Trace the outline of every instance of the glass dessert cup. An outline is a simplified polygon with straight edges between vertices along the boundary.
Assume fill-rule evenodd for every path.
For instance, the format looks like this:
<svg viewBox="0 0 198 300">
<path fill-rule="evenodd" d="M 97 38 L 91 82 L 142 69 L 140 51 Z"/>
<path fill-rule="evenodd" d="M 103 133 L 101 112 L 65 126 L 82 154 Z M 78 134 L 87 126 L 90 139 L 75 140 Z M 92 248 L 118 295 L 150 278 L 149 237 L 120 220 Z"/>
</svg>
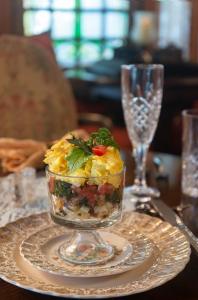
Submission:
<svg viewBox="0 0 198 300">
<path fill-rule="evenodd" d="M 107 227 L 112 225 L 116 222 L 121 219 L 122 205 L 122 198 L 124 183 L 124 170 L 121 172 L 113 175 L 93 177 L 67 176 L 58 175 L 52 172 L 47 168 L 46 170 L 46 174 L 48 182 L 48 187 L 51 217 L 54 222 L 67 228 L 76 229 L 73 233 L 72 238 L 61 245 L 58 251 L 61 258 L 72 263 L 91 265 L 103 263 L 112 258 L 114 254 L 114 248 L 110 244 L 103 240 L 99 233 L 95 229 Z"/>
</svg>

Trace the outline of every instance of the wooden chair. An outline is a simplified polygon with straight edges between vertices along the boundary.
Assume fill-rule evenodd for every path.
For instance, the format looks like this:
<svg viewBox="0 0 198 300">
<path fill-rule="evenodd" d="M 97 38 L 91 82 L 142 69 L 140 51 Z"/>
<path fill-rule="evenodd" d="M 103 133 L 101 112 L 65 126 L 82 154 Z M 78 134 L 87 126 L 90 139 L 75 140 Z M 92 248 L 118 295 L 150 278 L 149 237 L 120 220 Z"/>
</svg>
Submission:
<svg viewBox="0 0 198 300">
<path fill-rule="evenodd" d="M 23 139 L 28 138 L 46 141 L 58 138 L 65 134 L 66 131 L 74 129 L 78 127 L 77 116 L 75 105 L 75 100 L 69 84 L 56 63 L 44 48 L 26 38 L 17 36 L 6 35 L 0 37 L 0 113 L 1 117 L 0 126 L 0 137 L 11 137 Z"/>
</svg>

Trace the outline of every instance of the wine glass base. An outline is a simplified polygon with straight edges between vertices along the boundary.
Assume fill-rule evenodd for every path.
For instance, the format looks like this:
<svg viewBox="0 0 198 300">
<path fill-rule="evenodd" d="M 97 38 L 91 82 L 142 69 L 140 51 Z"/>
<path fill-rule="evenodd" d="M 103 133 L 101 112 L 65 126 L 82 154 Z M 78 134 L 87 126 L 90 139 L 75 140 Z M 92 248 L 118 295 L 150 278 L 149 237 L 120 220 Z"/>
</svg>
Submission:
<svg viewBox="0 0 198 300">
<path fill-rule="evenodd" d="M 99 234 L 95 232 L 91 232 L 87 233 L 88 232 L 81 231 L 76 234 L 72 241 L 66 242 L 62 244 L 59 248 L 58 252 L 60 257 L 64 260 L 68 262 L 76 264 L 93 265 L 101 264 L 111 259 L 114 255 L 114 247 L 111 245 L 103 241 Z"/>
<path fill-rule="evenodd" d="M 145 213 L 152 216 L 157 217 L 159 217 L 159 213 L 157 212 L 153 206 L 151 199 L 153 197 L 143 194 L 138 195 L 134 193 L 134 189 L 132 188 L 135 186 L 130 186 L 126 188 L 125 189 L 125 206 L 127 210 L 137 211 L 137 212 L 141 213 Z"/>
<path fill-rule="evenodd" d="M 127 188 L 127 192 L 131 194 L 131 195 L 136 197 L 141 198 L 142 202 L 146 202 L 150 201 L 150 198 L 155 197 L 160 197 L 160 191 L 157 189 L 146 186 L 133 185 Z"/>
</svg>

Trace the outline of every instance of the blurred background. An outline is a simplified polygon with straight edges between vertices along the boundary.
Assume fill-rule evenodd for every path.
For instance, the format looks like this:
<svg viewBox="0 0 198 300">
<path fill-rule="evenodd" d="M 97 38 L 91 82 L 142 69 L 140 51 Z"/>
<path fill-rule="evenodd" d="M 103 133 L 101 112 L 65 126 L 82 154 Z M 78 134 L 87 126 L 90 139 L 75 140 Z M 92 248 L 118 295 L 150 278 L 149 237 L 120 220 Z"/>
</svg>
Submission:
<svg viewBox="0 0 198 300">
<path fill-rule="evenodd" d="M 125 128 L 121 104 L 120 73 L 121 64 L 142 63 L 161 63 L 165 65 L 165 79 L 163 103 L 159 126 L 152 146 L 154 150 L 179 154 L 181 150 L 181 109 L 198 107 L 198 0 L 192 0 L 50 0 L 0 0 L 0 34 L 9 34 L 24 35 L 41 44 L 56 57 L 57 62 L 65 77 L 70 80 L 76 100 L 77 108 L 80 113 L 94 112 L 104 114 L 111 119 L 117 136 L 123 147 L 130 147 Z"/>
</svg>

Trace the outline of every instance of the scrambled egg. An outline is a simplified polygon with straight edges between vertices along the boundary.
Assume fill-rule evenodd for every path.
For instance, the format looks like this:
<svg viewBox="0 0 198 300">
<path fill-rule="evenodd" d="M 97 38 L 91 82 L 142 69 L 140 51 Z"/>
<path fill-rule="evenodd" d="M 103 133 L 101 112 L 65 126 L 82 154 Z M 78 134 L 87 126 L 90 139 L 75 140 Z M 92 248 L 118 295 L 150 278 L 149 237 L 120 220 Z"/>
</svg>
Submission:
<svg viewBox="0 0 198 300">
<path fill-rule="evenodd" d="M 108 146 L 105 155 L 99 156 L 92 154 L 84 165 L 72 172 L 68 169 L 66 157 L 71 151 L 75 146 L 67 141 L 64 136 L 64 139 L 62 139 L 52 146 L 46 153 L 44 162 L 49 165 L 49 170 L 61 176 L 70 176 L 61 179 L 69 183 L 79 186 L 84 184 L 87 179 L 89 184 L 94 184 L 98 185 L 106 183 L 111 183 L 115 188 L 119 187 L 121 180 L 122 175 L 116 175 L 123 170 L 123 162 L 121 158 L 119 150 L 113 147 Z"/>
<path fill-rule="evenodd" d="M 66 139 L 61 139 L 61 140 L 54 144 L 51 148 L 52 149 L 47 150 L 45 157 L 44 162 L 49 165 L 49 169 L 50 171 L 60 175 L 67 175 L 68 171 L 67 162 L 65 158 L 71 151 L 74 146 L 75 145 L 70 144 Z"/>
<path fill-rule="evenodd" d="M 114 174 L 116 174 L 120 173 L 123 169 L 123 162 L 117 149 L 113 147 L 107 147 L 107 149 L 106 153 L 102 156 L 93 155 L 92 158 L 92 166 L 90 172 L 90 178 L 89 182 L 92 184 L 98 184 L 110 183 L 116 187 L 119 187 L 120 183 L 120 178 L 122 177 Z"/>
</svg>

